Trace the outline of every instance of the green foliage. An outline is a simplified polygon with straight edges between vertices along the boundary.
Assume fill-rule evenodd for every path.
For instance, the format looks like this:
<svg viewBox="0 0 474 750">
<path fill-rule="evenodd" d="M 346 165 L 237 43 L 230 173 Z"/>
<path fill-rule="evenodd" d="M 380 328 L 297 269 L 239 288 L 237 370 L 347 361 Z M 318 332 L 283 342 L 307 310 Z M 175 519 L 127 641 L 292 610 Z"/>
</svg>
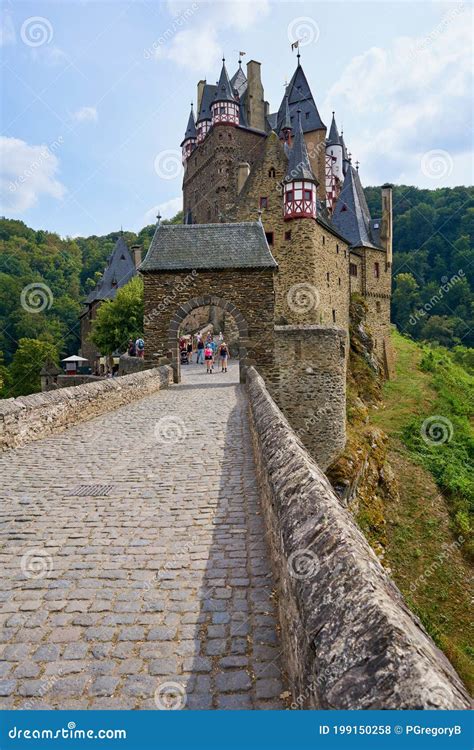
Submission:
<svg viewBox="0 0 474 750">
<path fill-rule="evenodd" d="M 440 347 L 425 346 L 419 368 L 430 375 L 430 385 L 436 393 L 436 399 L 432 406 L 432 416 L 415 416 L 404 427 L 400 436 L 416 461 L 428 469 L 448 498 L 455 531 L 467 541 L 466 549 L 472 550 L 474 525 L 474 435 L 470 421 L 474 410 L 474 378 L 464 367 L 455 362 L 455 356 L 467 357 L 467 352 L 451 352 Z"/>
<path fill-rule="evenodd" d="M 41 390 L 40 376 L 40 372 L 47 359 L 57 364 L 58 356 L 57 348 L 52 341 L 21 338 L 8 372 L 8 376 L 10 381 L 9 396 L 15 396 L 27 395 Z"/>
<path fill-rule="evenodd" d="M 111 354 L 115 351 L 124 351 L 130 338 L 135 339 L 143 333 L 143 282 L 141 277 L 136 276 L 123 287 L 118 290 L 114 299 L 103 302 L 99 308 L 92 327 L 91 338 L 103 354 Z"/>
<path fill-rule="evenodd" d="M 401 185 L 394 188 L 393 195 L 394 217 L 394 240 L 392 318 L 400 331 L 418 340 L 431 341 L 450 347 L 458 345 L 474 346 L 473 286 L 474 280 L 473 226 L 474 222 L 474 189 L 469 187 L 444 188 L 429 190 Z M 380 189 L 369 187 L 364 191 L 373 217 L 381 216 Z"/>
</svg>

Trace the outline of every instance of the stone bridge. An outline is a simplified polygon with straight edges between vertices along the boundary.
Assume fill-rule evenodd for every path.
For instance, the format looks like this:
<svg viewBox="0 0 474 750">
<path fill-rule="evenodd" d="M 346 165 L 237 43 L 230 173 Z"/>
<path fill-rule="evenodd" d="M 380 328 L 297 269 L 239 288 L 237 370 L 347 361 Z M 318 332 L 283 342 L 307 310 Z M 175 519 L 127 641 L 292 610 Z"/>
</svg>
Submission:
<svg viewBox="0 0 474 750">
<path fill-rule="evenodd" d="M 0 564 L 1 578 L 0 707 L 5 708 L 78 708 L 155 709 L 178 705 L 190 709 L 372 708 L 464 708 L 469 700 L 457 675 L 410 612 L 351 519 L 269 395 L 259 375 L 251 368 L 246 385 L 239 384 L 238 365 L 233 364 L 228 374 L 206 375 L 200 365 L 183 368 L 183 382 L 174 386 L 168 366 L 99 383 L 7 401 L 0 405 L 2 495 Z"/>
</svg>

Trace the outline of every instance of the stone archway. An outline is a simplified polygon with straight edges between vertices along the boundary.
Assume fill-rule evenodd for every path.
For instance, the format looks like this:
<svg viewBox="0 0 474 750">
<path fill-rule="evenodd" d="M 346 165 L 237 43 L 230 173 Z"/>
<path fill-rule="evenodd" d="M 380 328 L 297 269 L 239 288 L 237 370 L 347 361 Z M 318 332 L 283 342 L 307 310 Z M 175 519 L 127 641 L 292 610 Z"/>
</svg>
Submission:
<svg viewBox="0 0 474 750">
<path fill-rule="evenodd" d="M 219 308 L 233 317 L 238 328 L 239 334 L 239 362 L 240 382 L 245 382 L 245 372 L 249 340 L 249 331 L 247 321 L 235 304 L 215 295 L 202 295 L 202 296 L 194 298 L 180 305 L 174 314 L 170 322 L 168 333 L 168 349 L 171 354 L 171 363 L 173 368 L 174 380 L 178 384 L 181 380 L 181 369 L 178 344 L 180 327 L 185 318 L 194 310 L 200 307 L 213 306 Z"/>
</svg>

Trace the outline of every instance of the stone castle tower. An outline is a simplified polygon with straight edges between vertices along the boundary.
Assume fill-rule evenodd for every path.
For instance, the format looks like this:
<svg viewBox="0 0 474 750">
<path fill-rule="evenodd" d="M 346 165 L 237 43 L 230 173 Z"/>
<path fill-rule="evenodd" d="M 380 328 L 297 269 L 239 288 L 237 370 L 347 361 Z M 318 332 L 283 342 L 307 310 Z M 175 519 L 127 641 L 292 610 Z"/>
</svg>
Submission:
<svg viewBox="0 0 474 750">
<path fill-rule="evenodd" d="M 264 96 L 260 62 L 249 61 L 245 75 L 240 60 L 236 73 L 230 78 L 224 60 L 218 83 L 213 85 L 201 80 L 197 88 L 197 120 L 192 109 L 181 146 L 184 166 L 183 197 L 184 220 L 186 224 L 206 224 L 255 221 L 259 214 L 269 247 L 278 264 L 275 280 L 275 324 L 280 325 L 310 324 L 348 328 L 350 295 L 356 293 L 364 298 L 368 309 L 367 321 L 374 338 L 375 353 L 386 374 L 390 374 L 392 357 L 389 340 L 392 251 L 392 205 L 390 184 L 382 187 L 382 217 L 371 219 L 357 168 L 352 165 L 342 134 L 338 130 L 333 112 L 329 135 L 321 118 L 298 55 L 298 63 L 277 112 L 272 113 Z"/>
</svg>

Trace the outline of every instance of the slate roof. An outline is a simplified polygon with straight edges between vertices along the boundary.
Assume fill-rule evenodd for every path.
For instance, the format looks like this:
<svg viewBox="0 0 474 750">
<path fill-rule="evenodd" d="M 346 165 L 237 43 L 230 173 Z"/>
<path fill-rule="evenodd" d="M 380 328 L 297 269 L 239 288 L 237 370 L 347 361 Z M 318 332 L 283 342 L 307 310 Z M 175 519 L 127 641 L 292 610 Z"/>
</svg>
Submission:
<svg viewBox="0 0 474 750">
<path fill-rule="evenodd" d="M 326 128 L 321 119 L 304 72 L 299 63 L 287 88 L 278 112 L 277 123 L 277 132 L 281 132 L 281 126 L 285 116 L 285 100 L 287 95 L 290 115 L 293 119 L 293 127 L 296 123 L 297 110 L 301 109 L 303 114 L 302 121 L 303 132 L 307 132 Z"/>
<path fill-rule="evenodd" d="M 158 225 L 145 259 L 140 266 L 140 271 L 162 271 L 230 269 L 245 268 L 276 268 L 277 264 L 270 251 L 262 224 L 257 222 L 180 225 Z"/>
<path fill-rule="evenodd" d="M 288 129 L 293 129 L 293 125 L 292 125 L 290 112 L 289 105 L 288 96 L 289 95 L 285 94 L 285 99 L 284 116 L 281 123 L 281 130 Z"/>
<path fill-rule="evenodd" d="M 332 225 L 349 241 L 351 246 L 358 247 L 377 247 L 376 239 L 371 230 L 372 221 L 358 173 L 349 162 L 342 189 L 335 206 L 332 216 Z"/>
<path fill-rule="evenodd" d="M 197 122 L 204 120 L 211 120 L 211 112 L 210 107 L 215 95 L 217 88 L 217 86 L 206 83 L 204 87 L 201 102 L 201 104 L 198 115 Z"/>
<path fill-rule="evenodd" d="M 197 134 L 193 109 L 191 104 L 191 109 L 186 130 L 183 141 L 182 140 L 181 147 L 187 139 L 197 138 Z"/>
<path fill-rule="evenodd" d="M 327 140 L 328 144 L 331 145 L 339 144 L 342 145 L 341 141 L 341 137 L 339 135 L 335 119 L 334 112 L 332 114 L 332 120 L 329 133 Z"/>
<path fill-rule="evenodd" d="M 267 122 L 270 129 L 276 131 L 277 126 L 278 114 L 279 113 L 272 113 L 267 115 Z"/>
<path fill-rule="evenodd" d="M 312 171 L 302 128 L 301 117 L 301 113 L 299 112 L 292 146 L 289 152 L 289 161 L 285 181 L 288 182 L 295 180 L 308 180 L 316 182 L 315 178 Z"/>
<path fill-rule="evenodd" d="M 122 235 L 118 239 L 110 256 L 102 277 L 96 286 L 89 294 L 86 299 L 86 304 L 90 304 L 95 301 L 114 298 L 118 288 L 123 286 L 136 274 L 136 270 L 132 256 Z"/>
<path fill-rule="evenodd" d="M 241 66 L 239 64 L 239 68 L 230 80 L 231 85 L 234 91 L 241 97 L 246 92 L 248 83 L 244 72 Z"/>
<path fill-rule="evenodd" d="M 222 101 L 236 102 L 232 86 L 230 82 L 224 60 L 223 63 L 220 76 L 216 89 L 213 102 L 224 102 Z"/>
</svg>

